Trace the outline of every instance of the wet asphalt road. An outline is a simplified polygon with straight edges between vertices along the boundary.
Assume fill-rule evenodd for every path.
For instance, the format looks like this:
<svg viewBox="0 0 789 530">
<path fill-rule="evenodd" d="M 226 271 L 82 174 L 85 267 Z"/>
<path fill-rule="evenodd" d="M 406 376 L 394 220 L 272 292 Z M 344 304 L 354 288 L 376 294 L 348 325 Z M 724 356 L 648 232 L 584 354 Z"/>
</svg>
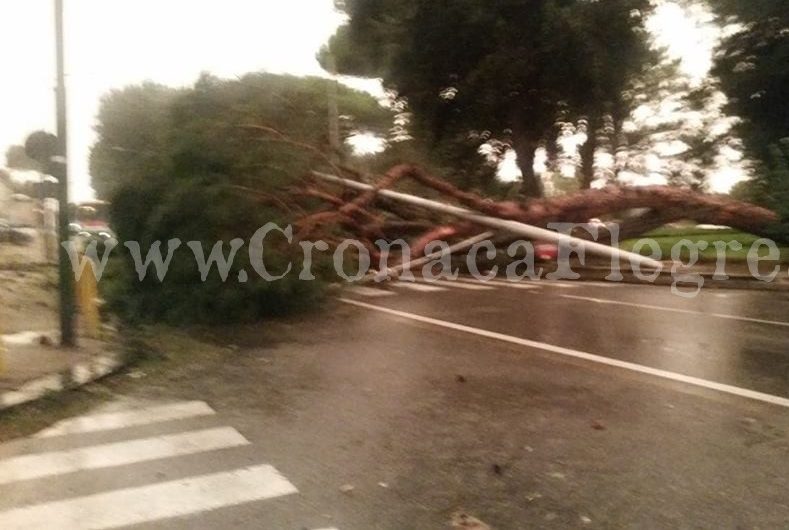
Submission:
<svg viewBox="0 0 789 530">
<path fill-rule="evenodd" d="M 0 521 L 8 509 L 85 497 L 96 493 L 221 472 L 263 463 L 273 465 L 299 492 L 170 519 L 153 519 L 134 528 L 375 529 L 412 530 L 449 528 L 451 515 L 462 508 L 497 529 L 568 528 L 763 528 L 789 528 L 789 296 L 779 293 L 709 290 L 693 301 L 672 296 L 667 288 L 595 284 L 540 284 L 529 289 L 497 284 L 481 291 L 445 285 L 428 293 L 390 284 L 383 295 L 375 291 L 345 292 L 342 296 L 365 307 L 338 302 L 322 313 L 285 325 L 238 329 L 233 341 L 240 347 L 235 359 L 200 365 L 165 382 L 143 379 L 114 386 L 119 401 L 111 406 L 144 411 L 146 404 L 193 400 L 209 404 L 215 415 L 42 440 L 23 440 L 0 447 L 0 463 L 15 456 L 193 431 L 207 426 L 234 428 L 249 444 L 209 452 L 0 484 Z M 661 371 L 661 377 L 593 360 L 600 357 Z M 591 354 L 590 360 L 561 354 L 563 350 Z M 752 399 L 739 393 L 756 391 L 768 399 Z M 733 392 L 715 390 L 704 383 L 727 385 Z M 702 384 L 687 384 L 685 376 L 697 378 Z"/>
</svg>

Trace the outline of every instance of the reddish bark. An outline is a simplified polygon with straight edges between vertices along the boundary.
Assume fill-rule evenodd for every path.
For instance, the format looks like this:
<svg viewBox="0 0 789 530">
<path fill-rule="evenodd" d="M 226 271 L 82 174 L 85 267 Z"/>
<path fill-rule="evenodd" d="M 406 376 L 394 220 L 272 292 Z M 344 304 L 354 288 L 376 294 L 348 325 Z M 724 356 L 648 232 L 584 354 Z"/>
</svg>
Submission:
<svg viewBox="0 0 789 530">
<path fill-rule="evenodd" d="M 468 208 L 489 216 L 516 221 L 543 227 L 552 222 L 567 222 L 584 223 L 593 218 L 608 216 L 634 209 L 648 209 L 648 214 L 625 220 L 620 227 L 622 238 L 632 238 L 670 222 L 686 219 L 709 224 L 724 225 L 756 234 L 777 220 L 777 216 L 771 211 L 721 195 L 708 195 L 685 189 L 668 187 L 646 187 L 630 188 L 610 187 L 599 190 L 587 190 L 566 196 L 528 200 L 522 203 L 511 201 L 497 202 L 460 189 L 414 165 L 404 164 L 394 167 L 379 181 L 374 190 L 356 194 L 355 198 L 347 200 L 324 190 L 319 184 L 314 183 L 307 187 L 303 194 L 322 199 L 330 205 L 331 209 L 308 216 L 300 222 L 300 234 L 305 236 L 328 224 L 340 224 L 354 232 L 368 236 L 381 230 L 389 215 L 400 221 L 423 222 L 431 217 L 405 218 L 401 216 L 413 214 L 414 209 L 408 209 L 406 214 L 397 208 L 381 208 L 387 202 L 377 196 L 379 190 L 391 188 L 402 179 L 409 178 Z M 416 250 L 423 249 L 430 241 L 460 236 L 474 229 L 473 225 L 440 226 L 428 231 L 415 242 Z M 379 208 L 380 217 L 370 211 L 374 204 Z"/>
</svg>

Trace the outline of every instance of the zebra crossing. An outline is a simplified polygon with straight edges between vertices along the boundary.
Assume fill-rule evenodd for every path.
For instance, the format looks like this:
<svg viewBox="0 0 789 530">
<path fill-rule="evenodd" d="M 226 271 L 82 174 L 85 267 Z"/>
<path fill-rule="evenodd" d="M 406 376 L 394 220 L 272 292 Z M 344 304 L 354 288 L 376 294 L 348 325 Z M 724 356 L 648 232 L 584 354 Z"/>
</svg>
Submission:
<svg viewBox="0 0 789 530">
<path fill-rule="evenodd" d="M 511 289 L 527 291 L 538 291 L 544 288 L 551 288 L 572 289 L 578 286 L 577 284 L 557 281 L 519 281 L 513 282 L 505 280 L 495 279 L 484 281 L 477 280 L 471 277 L 461 277 L 455 280 L 441 280 L 429 281 L 419 277 L 415 281 L 397 280 L 382 284 L 376 285 L 355 286 L 349 287 L 346 291 L 357 296 L 371 298 L 396 296 L 405 291 L 424 293 L 439 293 L 453 290 L 466 291 L 493 291 L 497 289 Z"/>
<path fill-rule="evenodd" d="M 296 495 L 299 489 L 269 463 L 256 461 L 258 456 L 249 450 L 242 456 L 232 452 L 251 448 L 252 443 L 234 428 L 220 425 L 214 410 L 204 402 L 151 403 L 131 401 L 112 403 L 104 410 L 60 422 L 29 438 L 0 446 L 0 530 L 59 530 L 106 529 L 148 524 L 163 524 L 185 517 L 191 529 L 202 517 L 218 509 L 262 503 L 261 510 L 266 511 L 265 502 Z M 184 459 L 191 459 L 199 465 L 184 465 Z M 261 529 L 267 526 L 254 523 L 252 527 Z"/>
</svg>

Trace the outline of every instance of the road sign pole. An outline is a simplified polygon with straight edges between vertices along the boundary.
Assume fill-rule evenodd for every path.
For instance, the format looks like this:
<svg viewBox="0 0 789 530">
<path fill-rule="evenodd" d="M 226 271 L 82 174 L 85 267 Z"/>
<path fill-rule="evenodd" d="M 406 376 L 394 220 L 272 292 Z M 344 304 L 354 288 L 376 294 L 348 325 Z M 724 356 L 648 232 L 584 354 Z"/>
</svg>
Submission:
<svg viewBox="0 0 789 530">
<path fill-rule="evenodd" d="M 54 166 L 58 167 L 57 176 L 59 183 L 58 189 L 59 209 L 59 243 L 69 242 L 69 195 L 68 191 L 69 181 L 67 151 L 67 122 L 64 45 L 63 0 L 55 0 L 56 45 L 57 71 L 56 101 L 57 117 L 57 155 L 56 160 L 52 160 Z M 60 243 L 59 250 L 60 321 L 61 335 L 61 346 L 70 347 L 75 345 L 74 318 L 74 283 L 68 254 L 65 247 Z"/>
</svg>

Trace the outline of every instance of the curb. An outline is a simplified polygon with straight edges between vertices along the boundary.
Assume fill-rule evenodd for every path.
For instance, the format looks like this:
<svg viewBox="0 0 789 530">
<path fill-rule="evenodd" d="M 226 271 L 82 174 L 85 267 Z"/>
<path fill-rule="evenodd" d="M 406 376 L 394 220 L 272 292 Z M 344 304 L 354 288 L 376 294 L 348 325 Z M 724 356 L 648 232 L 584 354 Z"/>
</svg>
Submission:
<svg viewBox="0 0 789 530">
<path fill-rule="evenodd" d="M 699 275 L 704 280 L 703 289 L 724 289 L 775 292 L 789 292 L 789 280 L 786 276 L 786 271 L 782 268 L 777 279 L 772 282 L 763 282 L 752 276 L 741 271 L 733 272 L 727 269 L 726 273 L 730 278 L 726 280 L 714 280 L 715 271 L 707 268 L 700 270 L 696 269 L 682 270 L 681 274 Z M 581 276 L 571 281 L 580 283 L 587 282 L 605 282 L 607 277 L 611 274 L 611 267 L 592 264 L 586 265 L 571 262 L 570 267 L 572 272 Z M 665 286 L 672 285 L 675 281 L 674 275 L 666 268 L 661 271 L 655 281 L 647 282 L 635 277 L 632 270 L 622 265 L 619 270 L 623 277 L 621 281 L 612 283 L 652 286 Z M 542 280 L 548 274 L 556 271 L 556 263 L 540 263 L 536 266 L 543 269 Z M 492 265 L 503 267 L 509 266 L 509 262 L 492 262 L 478 265 L 479 270 L 483 271 Z M 455 264 L 462 274 L 470 274 L 465 261 L 459 263 L 453 262 L 453 268 Z"/>
<path fill-rule="evenodd" d="M 38 262 L 34 263 L 7 263 L 0 265 L 0 271 L 7 272 L 37 272 L 49 269 L 54 269 L 57 265 L 51 263 Z"/>
<path fill-rule="evenodd" d="M 105 377 L 119 370 L 128 364 L 127 356 L 117 353 L 108 353 L 97 356 L 91 360 L 77 364 L 63 371 L 28 381 L 17 390 L 7 391 L 0 394 L 0 411 L 4 411 L 10 408 L 35 401 L 55 393 L 76 389 Z"/>
<path fill-rule="evenodd" d="M 748 275 L 729 273 L 729 280 L 714 280 L 714 272 L 700 271 L 689 271 L 689 273 L 699 275 L 704 281 L 703 288 L 741 290 L 783 292 L 789 291 L 789 282 L 779 280 L 769 283 L 760 281 Z M 614 283 L 664 286 L 672 284 L 676 279 L 669 273 L 661 273 L 654 282 L 645 282 L 635 277 L 631 271 L 621 270 L 623 281 Z M 611 273 L 610 269 L 598 268 L 574 268 L 573 271 L 581 275 L 577 282 L 592 281 L 606 281 L 605 278 Z"/>
</svg>

